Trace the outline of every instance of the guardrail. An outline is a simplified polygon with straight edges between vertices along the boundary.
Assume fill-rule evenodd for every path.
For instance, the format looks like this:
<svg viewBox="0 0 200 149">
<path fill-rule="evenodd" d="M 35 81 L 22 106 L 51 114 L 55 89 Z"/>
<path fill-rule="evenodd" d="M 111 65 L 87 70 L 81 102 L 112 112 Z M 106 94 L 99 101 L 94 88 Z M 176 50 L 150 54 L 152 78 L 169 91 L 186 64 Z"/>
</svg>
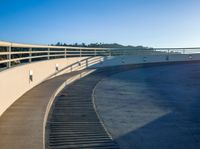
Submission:
<svg viewBox="0 0 200 149">
<path fill-rule="evenodd" d="M 0 70 L 3 70 L 20 64 L 34 62 L 34 61 L 47 60 L 61 58 L 75 57 L 98 56 L 112 56 L 133 55 L 161 55 L 166 54 L 164 55 L 181 54 L 200 53 L 200 47 L 194 48 L 151 48 L 143 50 L 144 49 L 122 48 L 97 48 L 77 47 L 55 46 L 34 45 L 26 44 L 22 44 L 6 42 L 1 42 L 0 40 Z"/>
<path fill-rule="evenodd" d="M 196 47 L 194 48 L 155 48 L 141 49 L 125 48 L 127 49 L 120 48 L 110 49 L 110 52 L 109 52 L 111 56 L 115 56 L 128 55 L 165 55 L 182 54 L 189 54 L 200 53 L 200 47 Z"/>
<path fill-rule="evenodd" d="M 43 60 L 47 60 L 59 58 L 77 57 L 96 56 L 109 56 L 108 49 L 104 48 L 93 48 L 77 47 L 73 47 L 55 46 L 51 46 L 35 45 L 21 44 L 5 42 L 0 42 L 0 69 L 5 69 L 19 64 L 37 61 Z"/>
</svg>

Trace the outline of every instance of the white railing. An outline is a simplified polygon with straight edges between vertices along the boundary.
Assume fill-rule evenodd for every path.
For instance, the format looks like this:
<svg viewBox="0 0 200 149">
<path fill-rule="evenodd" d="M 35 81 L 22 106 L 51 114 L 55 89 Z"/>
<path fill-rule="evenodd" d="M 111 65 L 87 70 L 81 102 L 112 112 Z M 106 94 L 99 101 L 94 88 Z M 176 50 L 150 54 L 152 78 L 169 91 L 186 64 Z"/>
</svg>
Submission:
<svg viewBox="0 0 200 149">
<path fill-rule="evenodd" d="M 165 55 L 182 54 L 189 54 L 200 53 L 200 47 L 197 47 L 193 48 L 155 48 L 143 49 L 139 49 L 123 48 L 125 49 L 120 48 L 110 49 L 110 52 L 109 52 L 111 56 L 115 56 L 128 55 Z"/>
<path fill-rule="evenodd" d="M 22 44 L 6 42 L 1 42 L 0 40 L 0 70 L 3 70 L 20 64 L 43 60 L 47 60 L 60 58 L 77 57 L 85 57 L 106 56 L 112 56 L 133 55 L 166 55 L 183 54 L 187 54 L 200 53 L 200 47 L 192 48 L 151 48 L 143 50 L 144 49 L 122 48 L 97 48 L 77 47 L 55 46 L 34 45 L 26 44 Z"/>
<path fill-rule="evenodd" d="M 110 55 L 109 53 L 109 49 L 105 48 L 94 48 L 80 47 L 76 47 L 56 46 L 51 46 L 35 45 L 21 44 L 5 42 L 0 42 L 0 69 L 6 69 L 19 64 L 37 61 L 43 60 L 47 60 L 59 58 L 78 57 L 85 57 L 106 56 Z"/>
</svg>

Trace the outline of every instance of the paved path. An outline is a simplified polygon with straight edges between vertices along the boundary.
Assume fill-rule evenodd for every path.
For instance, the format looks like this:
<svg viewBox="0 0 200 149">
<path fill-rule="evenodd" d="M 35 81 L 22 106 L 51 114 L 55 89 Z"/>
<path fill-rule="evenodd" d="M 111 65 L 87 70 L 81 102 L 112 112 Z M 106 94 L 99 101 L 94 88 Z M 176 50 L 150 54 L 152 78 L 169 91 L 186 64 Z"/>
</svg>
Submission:
<svg viewBox="0 0 200 149">
<path fill-rule="evenodd" d="M 48 103 L 50 99 L 53 94 L 57 89 L 66 79 L 76 75 L 80 73 L 81 72 L 71 72 L 73 73 L 66 74 L 47 81 L 35 87 L 25 94 L 18 100 L 4 113 L 2 117 L 0 117 L 0 149 L 42 149 L 43 147 L 43 124 L 45 113 Z M 89 70 L 84 70 L 87 71 Z"/>
<path fill-rule="evenodd" d="M 95 111 L 92 100 L 92 93 L 95 86 L 101 79 L 114 72 L 115 71 L 107 71 L 98 71 L 79 80 L 66 87 L 57 97 L 51 113 L 49 118 L 48 127 L 48 148 L 57 149 L 99 149 L 118 149 L 118 145 L 110 138 L 104 129 Z"/>
<path fill-rule="evenodd" d="M 47 145 L 51 148 L 107 148 L 117 148 L 117 146 L 108 136 L 99 121 L 93 107 L 91 95 L 94 87 L 100 80 L 113 74 L 130 69 L 135 66 L 126 66 L 124 67 L 115 67 L 96 71 L 96 73 L 77 81 L 68 87 L 58 96 L 51 114 L 50 115 L 47 129 L 48 131 L 47 135 L 49 140 Z M 47 81 L 37 86 L 25 94 L 10 107 L 0 118 L 0 149 L 42 149 L 43 141 L 43 124 L 46 108 L 50 98 L 60 85 L 68 78 L 77 74 L 79 72 L 73 72 Z M 110 101 L 110 105 L 114 105 L 114 103 Z M 120 96 L 116 91 L 117 96 L 114 97 Z"/>
<path fill-rule="evenodd" d="M 26 93 L 11 106 L 0 118 L 0 148 L 3 149 L 43 149 L 43 123 L 47 106 L 51 97 L 61 84 L 67 79 L 80 73 L 80 72 L 72 72 L 73 73 L 66 74 L 52 79 L 44 82 L 41 84 L 35 87 Z M 93 118 L 96 119 L 96 123 L 98 121 L 96 116 L 93 109 Z M 108 138 L 107 133 L 106 135 L 104 131 L 104 137 Z M 81 72 L 87 72 L 91 70 L 85 70 Z M 82 89 L 85 90 L 84 86 L 82 86 Z M 90 89 L 91 92 L 92 88 L 88 86 Z M 92 110 L 91 106 L 89 111 Z M 101 126 L 98 127 L 102 130 Z M 85 81 L 84 84 L 88 84 Z M 72 94 L 76 94 L 74 91 Z M 90 106 L 92 104 L 90 100 Z M 79 107 L 80 105 L 82 103 L 79 103 Z M 78 106 L 77 104 L 73 106 Z M 74 86 L 77 92 L 76 87 Z M 88 128 L 92 128 L 92 126 Z"/>
<path fill-rule="evenodd" d="M 200 63 L 194 64 L 178 64 L 145 68 L 140 68 L 129 71 L 116 74 L 100 82 L 95 91 L 96 102 L 97 109 L 104 123 L 116 142 L 120 145 L 121 149 L 200 149 Z"/>
</svg>

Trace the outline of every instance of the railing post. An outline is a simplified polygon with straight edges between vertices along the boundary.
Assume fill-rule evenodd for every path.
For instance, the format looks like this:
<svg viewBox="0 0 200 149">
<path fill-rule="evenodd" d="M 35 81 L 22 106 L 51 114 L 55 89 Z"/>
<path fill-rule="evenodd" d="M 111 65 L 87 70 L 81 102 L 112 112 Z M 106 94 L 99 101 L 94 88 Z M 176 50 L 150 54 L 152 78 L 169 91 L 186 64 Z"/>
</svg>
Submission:
<svg viewBox="0 0 200 149">
<path fill-rule="evenodd" d="M 48 61 L 50 58 L 50 48 L 48 48 Z"/>
<path fill-rule="evenodd" d="M 10 46 L 8 47 L 7 48 L 7 52 L 9 52 L 7 55 L 7 60 L 9 60 L 9 62 L 7 62 L 7 67 L 10 68 L 11 66 L 11 60 L 10 62 L 11 58 L 11 51 L 12 47 Z"/>
<path fill-rule="evenodd" d="M 32 62 L 32 48 L 29 48 L 29 62 Z"/>
<path fill-rule="evenodd" d="M 167 49 L 167 53 L 166 60 L 169 61 L 169 56 L 170 52 L 169 54 L 169 49 Z"/>
<path fill-rule="evenodd" d="M 111 51 L 112 50 L 108 50 L 109 54 L 109 56 L 112 56 Z"/>
<path fill-rule="evenodd" d="M 80 49 L 80 57 L 82 57 L 82 49 Z"/>
<path fill-rule="evenodd" d="M 97 52 L 95 48 L 94 50 L 94 52 L 95 58 L 97 56 Z"/>
<path fill-rule="evenodd" d="M 66 59 L 67 57 L 67 49 L 65 47 L 64 51 L 65 49 L 65 55 L 64 53 Z"/>
<path fill-rule="evenodd" d="M 185 49 L 183 49 L 183 54 L 185 54 Z"/>
</svg>

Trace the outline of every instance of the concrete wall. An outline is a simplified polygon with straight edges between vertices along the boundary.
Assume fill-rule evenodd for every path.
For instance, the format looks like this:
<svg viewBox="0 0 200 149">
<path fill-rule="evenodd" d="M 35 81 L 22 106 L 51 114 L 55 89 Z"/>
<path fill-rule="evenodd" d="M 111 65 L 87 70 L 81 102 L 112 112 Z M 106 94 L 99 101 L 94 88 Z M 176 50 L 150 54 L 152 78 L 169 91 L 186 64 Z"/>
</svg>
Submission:
<svg viewBox="0 0 200 149">
<path fill-rule="evenodd" d="M 89 57 L 80 57 L 76 58 L 70 58 L 64 59 L 66 58 L 51 60 L 43 61 L 39 62 L 35 62 L 28 64 L 19 66 L 5 70 L 1 72 L 0 73 L 0 117 L 4 111 L 21 96 L 26 92 L 46 79 L 54 77 L 54 76 L 62 74 L 67 72 L 85 68 L 86 65 L 79 66 L 78 64 L 68 68 L 68 69 L 59 73 L 56 72 L 58 72 L 56 69 L 56 63 L 58 66 L 59 70 L 60 70 L 77 62 L 81 60 L 87 59 Z M 33 81 L 29 81 L 29 77 L 30 69 L 33 73 Z M 57 74 L 53 76 L 53 74 L 57 73 Z"/>
<path fill-rule="evenodd" d="M 0 72 L 0 117 L 4 111 L 21 96 L 26 92 L 38 84 L 47 79 L 52 78 L 58 75 L 72 71 L 82 69 L 86 67 L 95 68 L 114 66 L 120 65 L 135 64 L 145 63 L 160 62 L 184 61 L 200 60 L 200 54 L 188 54 L 182 55 L 178 54 L 176 55 L 170 55 L 168 60 L 166 55 L 158 55 L 136 56 L 138 55 L 132 56 L 126 56 L 108 57 L 104 58 L 100 57 L 95 57 L 88 59 L 88 57 L 84 57 L 61 59 L 50 60 L 46 61 L 36 62 L 11 68 L 7 70 Z M 29 75 L 31 69 L 33 72 L 33 81 L 29 81 Z M 56 71 L 56 64 L 58 64 L 59 70 L 66 68 L 62 72 Z M 82 60 L 86 60 L 79 63 L 76 63 Z"/>
<path fill-rule="evenodd" d="M 131 56 L 117 56 L 115 57 L 111 56 L 106 58 L 101 62 L 92 66 L 92 68 L 96 68 L 105 67 L 121 65 L 133 64 L 150 63 L 165 62 L 182 61 L 191 61 L 200 60 L 200 54 L 174 54 L 169 56 L 167 60 L 167 55 L 151 55 L 141 56 L 137 55 Z"/>
</svg>

